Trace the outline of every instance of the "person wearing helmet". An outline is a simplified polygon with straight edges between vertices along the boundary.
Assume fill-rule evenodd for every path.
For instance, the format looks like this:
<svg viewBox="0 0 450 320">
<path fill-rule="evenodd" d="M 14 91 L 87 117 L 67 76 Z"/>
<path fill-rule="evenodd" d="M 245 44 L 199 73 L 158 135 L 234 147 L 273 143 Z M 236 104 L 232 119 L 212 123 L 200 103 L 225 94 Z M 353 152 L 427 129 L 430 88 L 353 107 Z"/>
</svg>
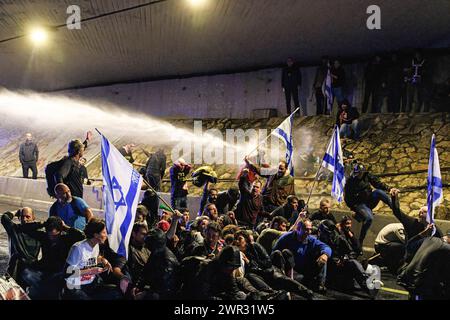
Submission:
<svg viewBox="0 0 450 320">
<path fill-rule="evenodd" d="M 399 191 L 398 189 L 389 187 L 389 186 L 381 182 L 378 177 L 368 172 L 364 166 L 360 164 L 355 164 L 352 172 L 346 183 L 344 191 L 344 198 L 345 202 L 350 209 L 355 212 L 355 219 L 362 223 L 359 240 L 361 247 L 373 220 L 373 213 L 372 211 L 378 204 L 380 200 L 392 208 L 392 202 L 390 198 L 385 192 L 389 192 L 391 195 Z M 372 191 L 372 185 L 376 189 Z"/>
</svg>

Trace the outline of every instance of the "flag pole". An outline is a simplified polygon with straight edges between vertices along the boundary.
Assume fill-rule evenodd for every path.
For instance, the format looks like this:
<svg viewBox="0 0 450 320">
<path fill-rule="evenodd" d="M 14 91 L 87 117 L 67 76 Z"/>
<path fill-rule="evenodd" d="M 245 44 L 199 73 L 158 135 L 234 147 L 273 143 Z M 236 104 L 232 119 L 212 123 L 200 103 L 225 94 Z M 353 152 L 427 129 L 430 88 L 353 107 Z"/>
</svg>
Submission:
<svg viewBox="0 0 450 320">
<path fill-rule="evenodd" d="M 260 147 L 260 145 L 264 143 L 268 140 L 272 133 L 271 131 L 271 133 L 267 135 L 265 139 L 259 142 L 257 146 L 250 152 L 246 155 L 249 156 Z M 299 107 L 293 111 L 288 117 L 289 117 L 293 115 L 298 111 L 300 110 L 300 107 Z"/>
<path fill-rule="evenodd" d="M 144 184 L 161 200 L 172 212 L 173 213 L 175 213 L 175 211 L 170 204 L 167 203 L 158 193 L 154 188 L 150 186 L 150 184 L 146 181 L 147 180 L 143 177 L 142 176 Z M 103 135 L 96 127 L 95 129 L 102 137 Z"/>
</svg>

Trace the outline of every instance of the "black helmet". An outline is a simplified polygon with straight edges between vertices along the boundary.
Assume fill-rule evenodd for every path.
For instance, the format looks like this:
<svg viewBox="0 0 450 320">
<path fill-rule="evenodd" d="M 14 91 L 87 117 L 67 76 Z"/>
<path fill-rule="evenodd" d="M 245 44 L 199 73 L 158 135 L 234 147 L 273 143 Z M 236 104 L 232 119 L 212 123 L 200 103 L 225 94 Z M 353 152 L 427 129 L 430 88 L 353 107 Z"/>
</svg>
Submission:
<svg viewBox="0 0 450 320">
<path fill-rule="evenodd" d="M 223 265 L 229 267 L 240 268 L 241 264 L 240 252 L 238 248 L 234 246 L 226 246 L 228 247 L 224 247 L 218 257 L 219 262 Z"/>
</svg>

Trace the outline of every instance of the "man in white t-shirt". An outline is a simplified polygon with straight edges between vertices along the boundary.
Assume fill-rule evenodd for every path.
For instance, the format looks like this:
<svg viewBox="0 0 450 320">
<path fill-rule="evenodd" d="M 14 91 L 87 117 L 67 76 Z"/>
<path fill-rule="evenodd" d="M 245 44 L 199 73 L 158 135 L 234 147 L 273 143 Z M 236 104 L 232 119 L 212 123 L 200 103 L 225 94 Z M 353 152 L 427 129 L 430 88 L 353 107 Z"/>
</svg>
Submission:
<svg viewBox="0 0 450 320">
<path fill-rule="evenodd" d="M 104 244 L 107 239 L 107 235 L 105 223 L 101 220 L 95 219 L 91 219 L 85 229 L 85 234 L 87 239 L 76 243 L 72 247 L 66 261 L 66 271 L 67 275 L 66 280 L 67 295 L 69 299 L 84 300 L 110 300 L 120 298 L 121 294 L 118 288 L 108 288 L 101 285 L 101 280 L 99 275 L 104 272 L 110 272 L 112 267 L 108 260 L 99 255 L 99 245 Z"/>
<path fill-rule="evenodd" d="M 378 234 L 375 240 L 374 246 L 376 253 L 379 253 L 382 258 L 385 265 L 392 273 L 396 274 L 398 269 L 402 264 L 404 259 L 405 251 L 405 232 L 404 227 L 402 223 L 392 223 L 385 226 Z"/>
</svg>

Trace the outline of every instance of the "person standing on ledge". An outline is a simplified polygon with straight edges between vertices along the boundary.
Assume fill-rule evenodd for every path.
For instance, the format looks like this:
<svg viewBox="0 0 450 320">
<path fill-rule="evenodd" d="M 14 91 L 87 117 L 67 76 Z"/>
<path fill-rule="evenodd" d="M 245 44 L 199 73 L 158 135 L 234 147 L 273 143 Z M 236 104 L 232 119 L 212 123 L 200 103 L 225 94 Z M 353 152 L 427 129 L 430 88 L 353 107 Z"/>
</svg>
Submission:
<svg viewBox="0 0 450 320">
<path fill-rule="evenodd" d="M 19 159 L 21 163 L 23 172 L 23 177 L 28 179 L 29 168 L 32 172 L 32 178 L 37 180 L 37 163 L 39 156 L 39 152 L 37 144 L 33 140 L 32 134 L 27 132 L 25 136 L 27 140 L 21 144 L 19 150 Z"/>
<path fill-rule="evenodd" d="M 291 106 L 291 97 L 293 97 L 295 109 L 300 107 L 299 100 L 299 88 L 301 85 L 302 80 L 301 73 L 299 69 L 295 64 L 293 58 L 287 58 L 287 65 L 283 68 L 282 73 L 282 87 L 285 94 L 286 99 L 287 115 L 290 115 L 292 113 Z M 301 109 L 301 115 L 305 115 L 304 111 Z"/>
</svg>

